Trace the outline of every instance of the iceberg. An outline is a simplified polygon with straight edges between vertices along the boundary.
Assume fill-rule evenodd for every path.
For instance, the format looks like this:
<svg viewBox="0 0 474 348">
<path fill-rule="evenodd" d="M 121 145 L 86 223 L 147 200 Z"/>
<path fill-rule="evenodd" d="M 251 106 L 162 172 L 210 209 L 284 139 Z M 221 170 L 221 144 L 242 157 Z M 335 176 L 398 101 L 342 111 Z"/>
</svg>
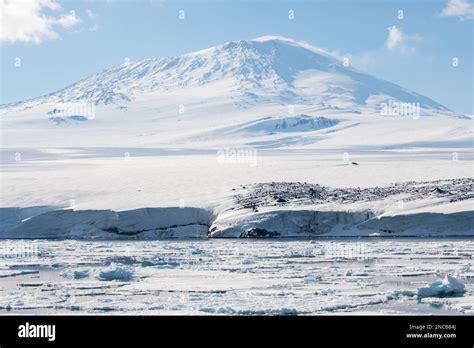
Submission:
<svg viewBox="0 0 474 348">
<path fill-rule="evenodd" d="M 127 267 L 117 265 L 112 263 L 109 267 L 102 271 L 98 272 L 97 278 L 100 280 L 107 281 L 111 281 L 115 280 L 120 281 L 130 281 L 133 277 L 133 273 L 131 269 Z"/>
<path fill-rule="evenodd" d="M 438 297 L 455 296 L 464 294 L 465 290 L 465 285 L 459 280 L 453 276 L 448 274 L 444 279 L 435 281 L 435 282 L 428 284 L 424 287 L 418 289 L 418 297 L 422 298 L 427 297 Z"/>
</svg>

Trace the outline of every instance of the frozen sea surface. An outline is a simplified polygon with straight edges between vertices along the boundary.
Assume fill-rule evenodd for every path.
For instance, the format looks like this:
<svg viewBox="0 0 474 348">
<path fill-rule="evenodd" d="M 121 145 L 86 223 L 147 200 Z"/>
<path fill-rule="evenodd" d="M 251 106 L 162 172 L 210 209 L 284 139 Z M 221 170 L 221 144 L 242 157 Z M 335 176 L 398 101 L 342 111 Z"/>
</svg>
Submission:
<svg viewBox="0 0 474 348">
<path fill-rule="evenodd" d="M 165 314 L 298 315 L 321 314 L 474 314 L 474 239 L 367 239 L 270 240 L 136 241 L 90 241 L 0 240 L 0 314 Z M 465 284 L 465 293 L 457 296 L 418 298 L 417 289 L 444 277 L 447 273 L 453 275 Z"/>
</svg>

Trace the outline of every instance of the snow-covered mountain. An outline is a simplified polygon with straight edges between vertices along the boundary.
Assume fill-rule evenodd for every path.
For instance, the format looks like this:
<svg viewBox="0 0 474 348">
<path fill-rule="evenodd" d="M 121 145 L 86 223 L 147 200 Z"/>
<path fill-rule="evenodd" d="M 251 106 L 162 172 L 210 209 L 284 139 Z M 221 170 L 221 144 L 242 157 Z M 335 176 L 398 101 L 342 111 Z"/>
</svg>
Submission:
<svg viewBox="0 0 474 348">
<path fill-rule="evenodd" d="M 232 138 L 232 144 L 273 147 L 314 144 L 317 136 L 318 142 L 343 134 L 342 130 L 356 127 L 358 133 L 343 135 L 347 145 L 360 144 L 359 134 L 364 133 L 363 141 L 372 130 L 358 127 L 365 124 L 369 115 L 377 118 L 382 134 L 390 127 L 395 141 L 414 142 L 413 137 L 402 138 L 410 134 L 404 127 L 398 135 L 393 125 L 387 126 L 379 115 L 392 120 L 403 118 L 402 124 L 422 116 L 459 116 L 442 105 L 426 97 L 352 68 L 331 54 L 302 42 L 275 36 L 246 40 L 233 41 L 182 56 L 129 61 L 96 74 L 51 94 L 25 101 L 1 106 L 6 146 L 26 146 L 42 144 L 46 146 L 84 146 L 101 145 L 116 146 L 117 141 L 125 145 L 185 145 L 194 147 L 196 142 L 220 148 L 223 143 L 217 139 L 230 132 L 233 136 L 220 139 L 225 142 Z M 448 121 L 440 121 L 435 130 L 426 132 L 422 141 L 444 141 L 448 136 L 462 142 L 466 139 L 466 128 Z M 319 126 L 326 117 L 330 119 L 323 127 Z M 380 143 L 392 141 L 384 136 Z M 454 134 L 447 125 L 457 128 Z M 377 136 L 370 138 L 377 144 Z M 286 128 L 286 124 L 299 126 Z"/>
<path fill-rule="evenodd" d="M 387 99 L 409 103 L 419 103 L 422 108 L 441 110 L 448 110 L 444 106 L 426 97 L 396 85 L 360 72 L 344 65 L 339 59 L 319 49 L 289 39 L 278 37 L 262 37 L 254 40 L 243 40 L 228 42 L 211 48 L 177 57 L 170 57 L 129 61 L 82 80 L 59 91 L 27 102 L 13 104 L 17 106 L 31 106 L 42 103 L 72 102 L 86 100 L 100 105 L 115 104 L 126 104 L 150 93 L 168 92 L 174 90 L 182 90 L 190 87 L 215 85 L 220 88 L 225 81 L 230 96 L 246 101 L 251 100 L 259 101 L 264 100 L 283 103 L 298 102 L 332 105 L 333 107 L 357 109 L 364 106 L 376 107 L 376 101 Z"/>
</svg>

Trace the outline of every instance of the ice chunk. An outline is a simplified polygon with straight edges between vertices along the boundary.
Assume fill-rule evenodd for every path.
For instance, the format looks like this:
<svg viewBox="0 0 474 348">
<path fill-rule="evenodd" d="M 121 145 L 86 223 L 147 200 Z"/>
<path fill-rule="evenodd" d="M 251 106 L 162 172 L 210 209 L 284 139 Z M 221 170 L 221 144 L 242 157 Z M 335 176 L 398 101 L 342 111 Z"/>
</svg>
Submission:
<svg viewBox="0 0 474 348">
<path fill-rule="evenodd" d="M 62 276 L 69 279 L 81 279 L 89 277 L 89 270 L 84 270 L 66 271 L 61 274 L 61 276 Z"/>
<path fill-rule="evenodd" d="M 101 280 L 108 281 L 116 280 L 121 281 L 129 281 L 133 278 L 133 273 L 131 269 L 127 267 L 117 265 L 112 263 L 109 267 L 102 271 L 98 272 L 98 274 L 97 278 Z"/>
<path fill-rule="evenodd" d="M 465 291 L 465 285 L 461 281 L 450 275 L 446 275 L 444 279 L 436 281 L 424 287 L 418 289 L 418 297 L 438 297 L 449 296 L 462 295 Z"/>
<path fill-rule="evenodd" d="M 304 283 L 308 284 L 315 283 L 321 280 L 321 278 L 322 277 L 318 276 L 309 275 L 304 278 Z"/>
<path fill-rule="evenodd" d="M 254 264 L 256 262 L 255 259 L 251 258 L 246 258 L 242 260 L 241 259 L 241 263 L 244 265 Z"/>
<path fill-rule="evenodd" d="M 412 297 L 417 295 L 417 292 L 415 291 L 409 290 L 405 290 L 395 289 L 391 294 L 387 295 L 387 298 L 392 299 L 398 299 L 403 296 Z"/>
<path fill-rule="evenodd" d="M 316 291 L 315 294 L 320 295 L 328 296 L 329 295 L 334 295 L 336 291 L 335 290 L 330 288 L 325 288 L 327 289 L 323 289 L 319 291 Z"/>
</svg>

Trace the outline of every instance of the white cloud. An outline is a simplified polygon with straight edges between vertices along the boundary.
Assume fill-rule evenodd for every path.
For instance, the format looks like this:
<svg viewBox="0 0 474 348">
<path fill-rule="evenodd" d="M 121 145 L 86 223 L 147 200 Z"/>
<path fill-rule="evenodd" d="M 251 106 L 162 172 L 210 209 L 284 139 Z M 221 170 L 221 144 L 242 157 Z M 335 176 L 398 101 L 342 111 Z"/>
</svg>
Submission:
<svg viewBox="0 0 474 348">
<path fill-rule="evenodd" d="M 387 28 L 388 32 L 388 36 L 383 45 L 368 51 L 356 53 L 357 54 L 347 54 L 346 56 L 350 58 L 350 65 L 362 70 L 374 73 L 378 73 L 380 68 L 384 65 L 387 58 L 393 59 L 394 58 L 408 57 L 416 52 L 416 46 L 415 44 L 423 40 L 423 37 L 417 34 L 407 34 L 400 28 L 395 25 Z"/>
<path fill-rule="evenodd" d="M 57 19 L 53 23 L 66 28 L 69 28 L 77 24 L 79 20 L 78 19 L 74 13 L 71 13 L 67 15 L 62 15 Z"/>
<path fill-rule="evenodd" d="M 398 29 L 395 25 L 393 26 L 388 28 L 389 34 L 386 43 L 387 48 L 391 50 L 398 46 L 403 40 L 403 35 L 400 29 Z"/>
<path fill-rule="evenodd" d="M 96 14 L 92 11 L 90 9 L 86 9 L 86 13 L 88 18 L 90 19 L 94 19 L 96 18 Z"/>
<path fill-rule="evenodd" d="M 474 7 L 473 3 L 468 0 L 449 0 L 444 9 L 442 10 L 440 15 L 443 17 L 457 17 L 462 20 L 467 19 L 474 19 Z"/>
<path fill-rule="evenodd" d="M 421 36 L 417 35 L 408 35 L 404 33 L 401 29 L 394 25 L 388 28 L 388 36 L 385 45 L 388 50 L 392 51 L 397 49 L 398 50 L 406 52 L 411 52 L 415 51 L 415 47 L 409 44 L 410 42 L 412 43 L 417 42 L 422 40 Z"/>
<path fill-rule="evenodd" d="M 2 22 L 0 26 L 0 41 L 11 43 L 20 42 L 40 44 L 44 39 L 58 39 L 59 35 L 55 29 L 59 27 L 68 28 L 75 26 L 80 20 L 73 11 L 69 13 L 59 13 L 62 9 L 60 5 L 51 0 L 0 0 L 0 5 L 2 9 Z M 50 14 L 57 11 L 57 15 Z"/>
</svg>

